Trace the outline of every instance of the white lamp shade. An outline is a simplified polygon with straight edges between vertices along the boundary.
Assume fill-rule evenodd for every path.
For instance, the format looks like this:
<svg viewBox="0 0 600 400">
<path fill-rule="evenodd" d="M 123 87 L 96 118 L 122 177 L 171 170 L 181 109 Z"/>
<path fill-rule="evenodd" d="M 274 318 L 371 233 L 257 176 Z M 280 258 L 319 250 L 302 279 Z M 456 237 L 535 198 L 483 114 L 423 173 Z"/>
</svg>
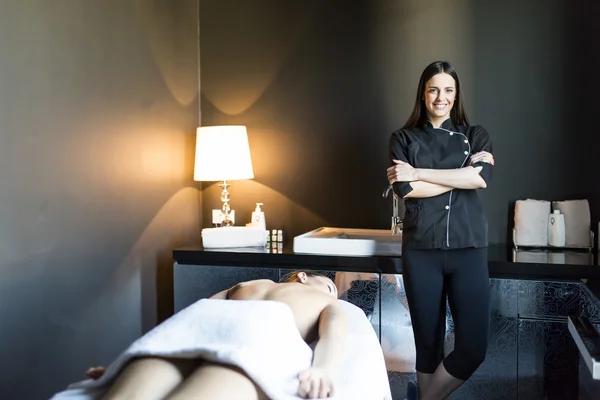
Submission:
<svg viewBox="0 0 600 400">
<path fill-rule="evenodd" d="M 217 126 L 201 127 L 197 128 L 196 149 L 195 157 L 194 180 L 199 181 L 210 181 L 233 180 L 252 179 L 254 176 L 246 128 L 245 126 L 235 126 Z"/>
</svg>

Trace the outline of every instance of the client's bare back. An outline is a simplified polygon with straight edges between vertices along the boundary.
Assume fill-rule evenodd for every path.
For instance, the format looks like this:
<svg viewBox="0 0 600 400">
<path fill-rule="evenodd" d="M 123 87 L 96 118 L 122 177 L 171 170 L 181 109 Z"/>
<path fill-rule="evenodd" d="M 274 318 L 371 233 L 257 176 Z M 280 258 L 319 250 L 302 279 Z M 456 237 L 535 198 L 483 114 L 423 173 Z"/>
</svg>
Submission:
<svg viewBox="0 0 600 400">
<path fill-rule="evenodd" d="M 241 283 L 230 289 L 230 294 L 229 299 L 234 300 L 268 300 L 281 302 L 289 305 L 293 313 L 299 332 L 306 341 L 311 341 L 317 339 L 317 329 L 320 314 L 326 307 L 336 300 L 335 296 L 328 295 L 323 291 L 310 286 L 295 282 L 287 283 L 276 283 L 270 280 L 256 280 Z"/>
</svg>

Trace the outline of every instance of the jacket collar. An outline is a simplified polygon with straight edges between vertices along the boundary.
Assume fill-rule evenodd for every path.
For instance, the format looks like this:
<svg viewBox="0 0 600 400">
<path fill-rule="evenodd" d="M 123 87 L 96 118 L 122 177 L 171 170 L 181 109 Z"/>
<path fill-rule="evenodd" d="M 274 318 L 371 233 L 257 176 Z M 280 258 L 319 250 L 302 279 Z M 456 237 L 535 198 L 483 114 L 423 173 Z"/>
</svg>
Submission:
<svg viewBox="0 0 600 400">
<path fill-rule="evenodd" d="M 440 126 L 440 128 L 448 129 L 450 130 L 452 129 L 454 125 L 451 118 L 450 117 L 443 121 L 443 122 Z M 425 122 L 425 126 L 431 128 L 433 128 L 433 124 L 428 120 Z"/>
</svg>

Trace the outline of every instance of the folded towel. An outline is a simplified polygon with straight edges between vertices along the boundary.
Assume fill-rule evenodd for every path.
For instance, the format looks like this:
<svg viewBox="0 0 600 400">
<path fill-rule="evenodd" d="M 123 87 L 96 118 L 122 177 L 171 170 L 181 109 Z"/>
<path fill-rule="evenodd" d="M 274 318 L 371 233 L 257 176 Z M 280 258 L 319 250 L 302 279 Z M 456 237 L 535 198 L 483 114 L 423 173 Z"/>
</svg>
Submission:
<svg viewBox="0 0 600 400">
<path fill-rule="evenodd" d="M 65 391 L 57 394 L 50 400 L 95 400 L 101 398 L 107 387 L 129 360 L 138 356 L 160 356 L 186 358 L 200 358 L 236 366 L 242 369 L 273 400 L 300 400 L 296 395 L 299 385 L 297 374 L 311 365 L 313 349 L 304 342 L 297 329 L 291 309 L 285 304 L 272 301 L 239 301 L 202 299 L 176 314 L 137 340 L 109 366 L 104 376 L 97 381 L 87 380 L 72 385 Z M 331 399 L 381 400 L 391 400 L 390 388 L 382 352 L 376 335 L 361 309 L 339 299 L 350 315 L 350 332 L 346 340 L 345 352 L 341 370 L 337 378 L 337 395 Z"/>
<path fill-rule="evenodd" d="M 514 244 L 522 246 L 548 246 L 548 220 L 550 212 L 550 201 L 528 199 L 526 200 L 517 200 L 515 207 L 514 226 L 515 224 Z"/>
<path fill-rule="evenodd" d="M 203 247 L 208 249 L 213 248 L 225 248 L 248 247 L 260 247 L 264 248 L 267 236 L 269 232 L 261 227 L 245 226 L 232 226 L 230 227 L 208 228 L 202 229 L 201 234 Z"/>
<path fill-rule="evenodd" d="M 566 201 L 553 201 L 552 204 L 553 209 L 558 209 L 564 215 L 565 223 L 565 246 L 570 247 L 587 247 L 591 246 L 590 239 L 591 220 L 589 204 L 587 200 L 568 200 Z"/>
</svg>

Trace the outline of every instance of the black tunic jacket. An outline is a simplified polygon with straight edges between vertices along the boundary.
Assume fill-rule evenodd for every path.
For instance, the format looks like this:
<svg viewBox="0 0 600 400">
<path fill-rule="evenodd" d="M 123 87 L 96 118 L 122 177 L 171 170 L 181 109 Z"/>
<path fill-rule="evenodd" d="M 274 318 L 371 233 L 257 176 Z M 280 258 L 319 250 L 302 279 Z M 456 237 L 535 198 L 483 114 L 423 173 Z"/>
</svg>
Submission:
<svg viewBox="0 0 600 400">
<path fill-rule="evenodd" d="M 421 249 L 449 249 L 487 246 L 487 220 L 477 191 L 472 189 L 454 189 L 443 194 L 428 198 L 405 198 L 405 212 L 403 220 L 403 245 L 408 248 Z M 468 166 L 470 156 L 480 151 L 492 152 L 492 145 L 488 133 L 480 126 L 471 126 L 455 125 L 448 118 L 439 128 L 435 128 L 428 122 L 423 126 L 395 131 L 391 136 L 389 148 L 389 164 L 394 166 L 393 159 L 404 161 L 416 168 L 441 169 L 454 169 Z M 408 182 L 398 182 L 394 184 L 394 192 L 403 199 L 413 189 Z M 487 184 L 491 182 L 492 172 L 491 164 L 481 162 L 472 165 L 482 167 L 480 174 Z"/>
</svg>

